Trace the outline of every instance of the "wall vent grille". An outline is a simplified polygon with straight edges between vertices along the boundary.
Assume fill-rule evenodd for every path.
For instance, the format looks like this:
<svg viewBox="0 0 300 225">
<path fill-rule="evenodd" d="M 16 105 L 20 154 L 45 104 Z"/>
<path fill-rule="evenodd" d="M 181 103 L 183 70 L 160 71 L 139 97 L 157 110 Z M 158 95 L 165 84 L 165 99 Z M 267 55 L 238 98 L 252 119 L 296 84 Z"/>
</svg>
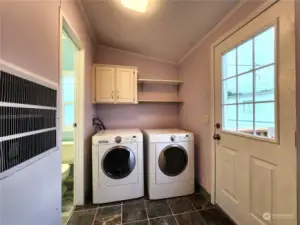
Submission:
<svg viewBox="0 0 300 225">
<path fill-rule="evenodd" d="M 57 93 L 56 90 L 46 87 L 28 80 L 12 75 L 12 74 L 1 71 L 0 95 L 0 102 L 4 102 L 24 104 L 41 106 L 56 107 L 56 101 L 57 103 L 56 97 Z"/>
<path fill-rule="evenodd" d="M 44 129 L 51 128 L 56 126 L 56 112 L 53 110 L 49 110 L 29 108 L 2 107 L 0 107 L 0 125 L 1 123 L 0 132 L 0 137 L 11 135 L 39 130 Z"/>
<path fill-rule="evenodd" d="M 18 166 L 19 165 L 57 146 L 57 135 L 56 131 L 57 123 L 57 90 L 36 83 L 19 77 L 4 71 L 0 71 L 0 174 Z"/>
<path fill-rule="evenodd" d="M 56 131 L 55 130 L 22 137 L 1 142 L 0 145 L 0 159 L 4 159 L 0 164 L 0 172 L 3 172 L 28 160 L 38 155 L 43 153 L 48 150 L 54 148 L 56 145 Z"/>
</svg>

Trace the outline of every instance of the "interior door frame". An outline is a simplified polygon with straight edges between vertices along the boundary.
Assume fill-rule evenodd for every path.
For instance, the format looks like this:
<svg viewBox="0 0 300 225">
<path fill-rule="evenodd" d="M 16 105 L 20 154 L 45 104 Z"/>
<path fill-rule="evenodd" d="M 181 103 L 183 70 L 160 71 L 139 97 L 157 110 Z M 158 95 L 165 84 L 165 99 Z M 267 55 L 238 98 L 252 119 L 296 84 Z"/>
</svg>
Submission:
<svg viewBox="0 0 300 225">
<path fill-rule="evenodd" d="M 215 68 L 215 47 L 219 45 L 224 40 L 232 35 L 240 29 L 269 8 L 274 4 L 280 0 L 268 0 L 260 6 L 255 10 L 248 16 L 243 20 L 241 21 L 231 29 L 214 42 L 211 46 L 211 61 L 210 76 L 211 90 L 213 90 L 214 90 L 214 86 L 215 78 L 214 74 Z M 212 138 L 211 139 L 211 188 L 210 192 L 211 196 L 211 202 L 212 204 L 216 204 L 216 145 L 215 140 Z M 210 112 L 211 116 L 210 131 L 211 137 L 213 137 L 213 136 L 215 132 L 215 106 L 214 108 L 215 95 L 214 91 L 212 91 L 211 94 L 211 110 Z"/>
<path fill-rule="evenodd" d="M 76 71 L 75 75 L 77 81 L 75 87 L 75 95 L 76 93 L 75 101 L 77 101 L 74 108 L 75 112 L 77 112 L 74 116 L 77 126 L 74 138 L 74 148 L 75 152 L 74 163 L 74 205 L 83 205 L 85 200 L 84 198 L 85 194 L 85 190 L 84 163 L 84 101 L 84 88 L 85 82 L 84 78 L 85 72 L 85 48 L 82 42 L 74 29 L 64 13 L 61 7 L 59 9 L 60 22 L 59 33 L 59 53 L 60 51 L 59 60 L 59 86 L 58 97 L 59 101 L 58 108 L 58 117 L 61 118 L 61 108 L 62 104 L 61 97 L 61 88 L 62 66 L 62 36 L 63 30 L 65 30 L 74 43 L 78 49 L 78 51 L 75 57 L 79 63 L 75 69 Z M 59 128 L 58 137 L 59 144 L 59 148 L 61 149 L 62 141 L 62 132 L 61 119 L 58 123 Z"/>
</svg>

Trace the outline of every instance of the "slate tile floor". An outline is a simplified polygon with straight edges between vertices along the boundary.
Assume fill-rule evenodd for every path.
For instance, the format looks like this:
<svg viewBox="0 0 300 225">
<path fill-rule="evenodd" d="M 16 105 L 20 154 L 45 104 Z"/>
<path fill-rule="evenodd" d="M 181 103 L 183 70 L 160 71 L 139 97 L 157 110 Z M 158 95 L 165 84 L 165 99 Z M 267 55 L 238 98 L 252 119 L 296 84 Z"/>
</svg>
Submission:
<svg viewBox="0 0 300 225">
<path fill-rule="evenodd" d="M 114 203 L 99 205 L 88 204 L 83 206 L 77 206 L 67 225 L 138 225 L 236 225 L 223 212 L 215 207 L 200 194 L 198 193 L 189 196 L 167 199 L 151 201 L 144 198 Z"/>
</svg>

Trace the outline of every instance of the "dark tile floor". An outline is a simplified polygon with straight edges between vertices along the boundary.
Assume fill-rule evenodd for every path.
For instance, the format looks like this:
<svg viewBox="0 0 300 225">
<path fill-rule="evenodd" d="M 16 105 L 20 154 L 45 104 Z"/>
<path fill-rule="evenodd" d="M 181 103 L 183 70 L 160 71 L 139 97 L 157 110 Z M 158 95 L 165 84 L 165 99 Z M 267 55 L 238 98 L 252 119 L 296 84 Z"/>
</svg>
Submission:
<svg viewBox="0 0 300 225">
<path fill-rule="evenodd" d="M 122 225 L 120 224 L 129 225 L 234 225 L 234 223 L 221 211 L 215 207 L 200 194 L 194 194 L 189 196 L 152 201 L 144 198 L 114 203 L 99 205 L 88 204 L 83 206 L 77 206 L 73 214 L 68 223 L 68 225 Z"/>
</svg>

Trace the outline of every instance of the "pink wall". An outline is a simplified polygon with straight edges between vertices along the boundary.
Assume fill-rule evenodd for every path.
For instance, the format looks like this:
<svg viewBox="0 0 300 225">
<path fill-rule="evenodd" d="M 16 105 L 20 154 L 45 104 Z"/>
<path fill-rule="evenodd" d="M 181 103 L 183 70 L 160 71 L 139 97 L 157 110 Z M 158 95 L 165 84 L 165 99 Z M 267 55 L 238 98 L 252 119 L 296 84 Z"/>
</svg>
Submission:
<svg viewBox="0 0 300 225">
<path fill-rule="evenodd" d="M 108 128 L 175 128 L 179 126 L 179 109 L 177 104 L 165 103 L 146 103 L 148 104 L 128 105 L 105 105 L 103 104 L 97 105 L 97 114 L 106 126 Z M 178 79 L 177 68 L 175 65 L 146 58 L 132 54 L 130 54 L 109 48 L 99 46 L 96 58 L 95 63 L 103 64 L 126 65 L 139 67 L 139 78 L 150 78 L 173 79 Z M 161 87 L 161 86 L 154 89 L 145 87 L 146 94 L 149 98 L 158 96 L 156 91 L 161 90 L 161 97 L 171 97 L 172 93 L 176 95 L 176 90 L 170 90 L 170 87 Z"/>
<path fill-rule="evenodd" d="M 59 65 L 58 63 L 59 53 L 58 49 L 59 45 L 59 1 L 46 1 L 42 2 L 30 1 L 0 1 L 1 27 L 1 48 L 0 57 L 5 60 L 17 65 L 25 69 L 56 82 L 59 80 Z"/>
<path fill-rule="evenodd" d="M 210 71 L 211 45 L 226 32 L 228 31 L 245 18 L 261 4 L 261 1 L 253 1 L 249 0 L 237 11 L 220 27 L 211 34 L 200 46 L 179 65 L 179 78 L 185 81 L 181 91 L 181 95 L 184 102 L 180 112 L 180 127 L 195 133 L 195 148 L 196 152 L 195 156 L 196 176 L 197 181 L 209 192 L 211 191 L 211 148 L 210 144 L 211 140 L 210 125 L 206 125 L 202 123 L 202 117 L 207 115 L 211 118 L 210 111 L 211 106 L 210 103 L 211 90 L 210 79 Z"/>
<path fill-rule="evenodd" d="M 0 58 L 19 66 L 25 69 L 50 80 L 58 83 L 60 74 L 59 69 L 59 44 L 60 40 L 59 31 L 60 23 L 59 21 L 60 17 L 59 13 L 60 1 L 0 1 Z M 86 28 L 85 21 L 79 10 L 75 0 L 64 0 L 61 5 L 62 9 L 70 24 L 76 31 L 84 45 L 86 51 L 85 60 L 85 100 L 85 127 L 84 131 L 86 159 L 91 149 L 91 136 L 94 130 L 90 119 L 95 112 L 94 107 L 91 102 L 91 69 L 94 53 L 94 46 Z"/>
</svg>

